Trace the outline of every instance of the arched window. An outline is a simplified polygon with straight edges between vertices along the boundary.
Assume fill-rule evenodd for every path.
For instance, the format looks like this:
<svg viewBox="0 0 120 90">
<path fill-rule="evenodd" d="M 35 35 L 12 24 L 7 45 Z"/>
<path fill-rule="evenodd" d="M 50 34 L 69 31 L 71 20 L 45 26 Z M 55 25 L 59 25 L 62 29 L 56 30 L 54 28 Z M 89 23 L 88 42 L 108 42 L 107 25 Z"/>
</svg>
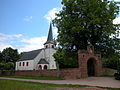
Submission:
<svg viewBox="0 0 120 90">
<path fill-rule="evenodd" d="M 39 69 L 42 69 L 42 67 L 43 66 L 39 65 Z"/>
<path fill-rule="evenodd" d="M 52 45 L 52 48 L 54 48 L 54 45 Z"/>
<path fill-rule="evenodd" d="M 25 63 L 26 62 L 23 62 L 23 67 Z"/>
<path fill-rule="evenodd" d="M 21 66 L 21 62 L 20 61 L 19 66 Z"/>
<path fill-rule="evenodd" d="M 46 48 L 48 48 L 48 45 L 46 45 Z"/>
<path fill-rule="evenodd" d="M 44 65 L 44 69 L 47 69 L 47 65 Z"/>
<path fill-rule="evenodd" d="M 26 62 L 26 66 L 30 65 L 29 64 L 29 62 Z"/>
</svg>

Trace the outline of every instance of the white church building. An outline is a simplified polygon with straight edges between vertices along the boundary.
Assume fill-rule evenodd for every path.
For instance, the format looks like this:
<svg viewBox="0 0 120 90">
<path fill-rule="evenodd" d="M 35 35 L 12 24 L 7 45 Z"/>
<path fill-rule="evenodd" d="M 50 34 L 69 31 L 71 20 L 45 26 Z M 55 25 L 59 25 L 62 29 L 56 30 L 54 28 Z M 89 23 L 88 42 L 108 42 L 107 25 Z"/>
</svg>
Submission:
<svg viewBox="0 0 120 90">
<path fill-rule="evenodd" d="M 53 39 L 52 30 L 52 25 L 50 24 L 49 32 L 48 35 L 47 40 L 44 44 L 44 48 L 36 50 L 35 50 L 28 52 L 23 53 L 23 54 L 20 59 L 16 62 L 16 70 L 38 70 L 42 69 L 40 70 L 49 69 L 56 69 L 57 67 L 56 68 L 56 63 L 54 58 L 53 55 L 56 51 L 56 43 Z"/>
</svg>

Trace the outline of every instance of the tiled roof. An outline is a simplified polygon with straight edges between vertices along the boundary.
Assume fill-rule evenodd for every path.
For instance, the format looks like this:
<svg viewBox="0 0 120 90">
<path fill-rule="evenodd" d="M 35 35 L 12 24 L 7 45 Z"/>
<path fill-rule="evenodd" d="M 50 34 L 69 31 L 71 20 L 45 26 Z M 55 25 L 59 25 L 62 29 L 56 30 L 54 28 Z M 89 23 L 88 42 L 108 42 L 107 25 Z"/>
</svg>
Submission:
<svg viewBox="0 0 120 90">
<path fill-rule="evenodd" d="M 17 61 L 20 61 L 31 60 L 35 58 L 42 50 L 43 49 L 37 49 L 39 50 L 35 50 L 28 52 L 23 53 L 22 57 Z"/>
</svg>

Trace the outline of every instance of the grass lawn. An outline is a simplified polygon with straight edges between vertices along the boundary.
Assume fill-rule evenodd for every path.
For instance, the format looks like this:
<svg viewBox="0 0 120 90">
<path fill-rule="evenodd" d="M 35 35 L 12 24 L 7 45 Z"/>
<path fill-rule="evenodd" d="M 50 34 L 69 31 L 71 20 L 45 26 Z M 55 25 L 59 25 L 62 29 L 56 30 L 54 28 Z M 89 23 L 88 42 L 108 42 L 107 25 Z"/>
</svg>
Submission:
<svg viewBox="0 0 120 90">
<path fill-rule="evenodd" d="M 25 79 L 29 79 L 42 80 L 64 80 L 62 78 L 58 77 L 47 77 L 35 76 L 17 76 L 5 75 L 0 75 L 0 77 L 4 77 L 17 78 Z"/>
<path fill-rule="evenodd" d="M 70 85 L 60 84 L 62 85 L 56 84 L 47 84 L 35 82 L 20 81 L 12 80 L 6 80 L 0 79 L 0 90 L 54 90 L 55 87 L 78 87 L 76 88 L 81 87 L 89 87 L 85 85 Z M 106 88 L 109 90 L 120 90 L 120 89 Z"/>
</svg>

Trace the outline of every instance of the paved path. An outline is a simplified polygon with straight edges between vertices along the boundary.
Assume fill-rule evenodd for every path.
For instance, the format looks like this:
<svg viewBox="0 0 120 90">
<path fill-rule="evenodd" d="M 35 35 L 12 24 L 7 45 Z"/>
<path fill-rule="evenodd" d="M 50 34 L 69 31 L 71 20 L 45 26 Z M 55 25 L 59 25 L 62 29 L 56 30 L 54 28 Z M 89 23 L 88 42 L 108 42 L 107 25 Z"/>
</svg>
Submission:
<svg viewBox="0 0 120 90">
<path fill-rule="evenodd" d="M 60 84 L 66 84 L 81 85 L 85 85 L 94 86 L 109 87 L 116 88 L 120 88 L 120 80 L 115 80 L 114 77 L 91 77 L 83 79 L 71 80 L 39 80 L 25 79 L 10 78 L 4 77 L 0 77 L 0 79 L 8 79 L 12 80 L 27 81 L 36 82 L 45 83 Z"/>
</svg>

